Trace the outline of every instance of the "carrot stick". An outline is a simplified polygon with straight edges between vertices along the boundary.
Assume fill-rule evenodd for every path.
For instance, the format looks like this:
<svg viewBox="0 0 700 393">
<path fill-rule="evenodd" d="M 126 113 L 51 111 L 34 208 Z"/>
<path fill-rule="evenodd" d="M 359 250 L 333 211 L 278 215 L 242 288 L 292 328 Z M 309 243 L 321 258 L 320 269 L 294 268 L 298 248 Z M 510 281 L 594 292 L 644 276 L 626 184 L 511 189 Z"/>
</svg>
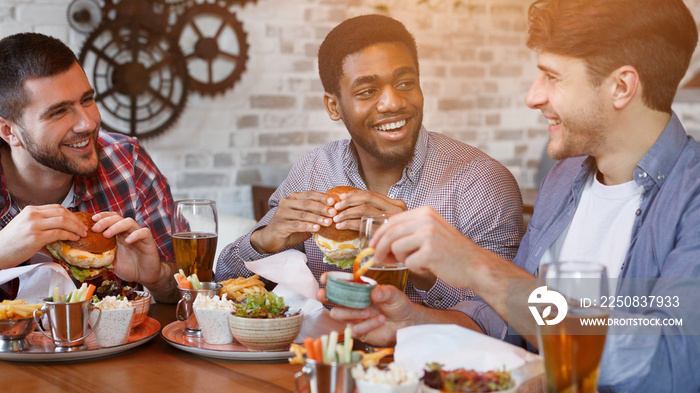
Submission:
<svg viewBox="0 0 700 393">
<path fill-rule="evenodd" d="M 322 342 L 321 338 L 318 338 L 314 340 L 315 353 L 316 357 L 315 361 L 323 362 L 322 354 L 323 352 L 322 346 Z"/>
<path fill-rule="evenodd" d="M 306 338 L 305 338 L 303 343 L 306 350 L 306 355 L 308 359 L 310 359 L 317 360 L 314 345 L 313 339 L 309 337 L 308 337 Z"/>
<path fill-rule="evenodd" d="M 184 289 L 192 289 L 192 283 L 186 279 L 183 275 L 179 274 L 176 274 L 175 277 L 178 283 L 178 287 Z"/>
<path fill-rule="evenodd" d="M 88 300 L 91 299 L 96 288 L 96 286 L 92 284 L 89 284 L 86 292 L 86 296 L 85 296 L 84 300 Z"/>
</svg>

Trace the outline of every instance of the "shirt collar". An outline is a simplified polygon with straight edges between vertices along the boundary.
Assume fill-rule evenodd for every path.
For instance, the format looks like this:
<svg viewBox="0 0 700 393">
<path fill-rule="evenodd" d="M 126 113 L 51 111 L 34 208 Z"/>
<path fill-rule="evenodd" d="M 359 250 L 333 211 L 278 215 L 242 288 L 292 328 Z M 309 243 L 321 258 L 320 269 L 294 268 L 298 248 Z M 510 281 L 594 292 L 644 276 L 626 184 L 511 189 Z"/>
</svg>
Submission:
<svg viewBox="0 0 700 393">
<path fill-rule="evenodd" d="M 426 161 L 428 153 L 428 141 L 429 143 L 428 132 L 423 125 L 421 126 L 412 159 L 405 167 L 400 182 L 407 179 L 414 183 L 419 177 L 422 169 Z M 348 140 L 347 147 L 343 154 L 342 158 L 343 166 L 347 173 L 352 174 L 357 174 L 358 178 L 362 178 L 359 175 L 359 164 L 357 154 L 351 140 Z M 357 181 L 362 179 L 354 179 Z M 363 180 L 360 184 L 364 184 Z"/>
<path fill-rule="evenodd" d="M 428 151 L 429 148 L 428 143 L 429 142 L 428 133 L 424 126 L 421 126 L 415 148 L 413 156 L 411 160 L 404 170 L 403 177 L 407 178 L 412 182 L 416 182 L 427 159 Z"/>
<path fill-rule="evenodd" d="M 676 163 L 684 147 L 688 143 L 688 138 L 686 133 L 676 114 L 673 112 L 671 118 L 666 126 L 654 144 L 638 164 L 633 176 L 639 185 L 649 184 L 647 179 L 652 180 L 660 188 L 664 181 Z"/>
</svg>

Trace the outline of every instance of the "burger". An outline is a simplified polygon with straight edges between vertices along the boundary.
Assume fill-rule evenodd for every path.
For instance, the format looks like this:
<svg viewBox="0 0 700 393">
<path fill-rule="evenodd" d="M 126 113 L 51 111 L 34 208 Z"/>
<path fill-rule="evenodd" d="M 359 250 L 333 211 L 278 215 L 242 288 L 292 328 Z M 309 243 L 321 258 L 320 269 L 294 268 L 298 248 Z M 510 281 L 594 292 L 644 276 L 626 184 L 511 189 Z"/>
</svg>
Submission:
<svg viewBox="0 0 700 393">
<path fill-rule="evenodd" d="M 88 235 L 76 241 L 57 241 L 46 245 L 48 250 L 53 256 L 56 262 L 63 266 L 69 274 L 79 281 L 83 281 L 89 278 L 100 276 L 109 269 L 113 268 L 113 263 L 115 255 L 116 243 L 116 238 L 107 238 L 101 233 L 92 232 L 91 228 L 94 224 L 91 214 L 84 212 L 75 212 L 74 214 L 86 224 L 88 228 Z"/>
<path fill-rule="evenodd" d="M 332 223 L 329 227 L 323 227 L 316 233 L 312 236 L 315 242 L 324 255 L 323 262 L 346 269 L 351 268 L 355 258 L 361 249 L 361 243 L 358 231 L 350 230 L 340 230 L 336 228 L 336 224 Z M 340 186 L 329 189 L 326 193 L 340 201 L 339 195 L 357 189 L 349 186 Z"/>
</svg>

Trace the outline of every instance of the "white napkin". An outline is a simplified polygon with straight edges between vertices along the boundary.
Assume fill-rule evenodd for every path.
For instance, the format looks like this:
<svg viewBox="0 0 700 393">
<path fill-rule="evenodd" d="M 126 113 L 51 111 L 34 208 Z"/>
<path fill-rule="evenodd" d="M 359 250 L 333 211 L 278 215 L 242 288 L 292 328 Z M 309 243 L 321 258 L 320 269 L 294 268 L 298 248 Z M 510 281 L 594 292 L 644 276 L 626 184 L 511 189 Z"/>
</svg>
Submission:
<svg viewBox="0 0 700 393">
<path fill-rule="evenodd" d="M 0 270 L 0 285 L 18 277 L 20 281 L 18 290 L 17 299 L 21 299 L 31 303 L 41 302 L 44 298 L 52 296 L 53 287 L 58 287 L 60 293 L 64 295 L 77 288 L 72 280 L 64 269 L 59 265 L 52 262 L 48 262 Z"/>
<path fill-rule="evenodd" d="M 245 262 L 246 268 L 262 277 L 277 283 L 273 293 L 283 297 L 286 305 L 292 310 L 300 309 L 304 314 L 304 319 L 301 330 L 295 342 L 302 342 L 304 338 L 309 337 L 315 338 L 333 331 L 341 331 L 345 328 L 344 324 L 331 318 L 329 313 L 315 297 L 319 288 L 319 284 L 308 267 L 305 253 L 295 250 L 289 250 L 255 261 Z"/>
<path fill-rule="evenodd" d="M 442 364 L 448 370 L 459 368 L 473 369 L 479 371 L 486 371 L 495 369 L 518 370 L 513 372 L 513 377 L 518 381 L 523 381 L 539 374 L 543 371 L 542 361 L 540 357 L 521 348 L 474 331 L 455 325 L 423 325 L 413 326 L 401 329 L 397 333 L 397 343 L 394 356 L 395 361 L 404 368 L 415 372 L 421 377 L 426 363 L 435 362 Z"/>
</svg>

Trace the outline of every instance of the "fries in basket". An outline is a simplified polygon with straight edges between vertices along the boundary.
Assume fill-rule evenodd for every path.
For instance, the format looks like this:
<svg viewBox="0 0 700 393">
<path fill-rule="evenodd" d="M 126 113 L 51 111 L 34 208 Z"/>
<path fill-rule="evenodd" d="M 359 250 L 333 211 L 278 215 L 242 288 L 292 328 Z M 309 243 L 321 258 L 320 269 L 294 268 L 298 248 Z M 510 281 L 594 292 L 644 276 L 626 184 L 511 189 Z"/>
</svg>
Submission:
<svg viewBox="0 0 700 393">
<path fill-rule="evenodd" d="M 40 309 L 44 303 L 30 304 L 23 300 L 5 300 L 0 303 L 0 320 L 7 319 L 20 319 L 29 318 L 33 316 L 34 310 Z"/>
<path fill-rule="evenodd" d="M 259 279 L 259 275 L 255 275 L 246 278 L 242 277 L 227 280 L 220 282 L 223 286 L 219 294 L 227 293 L 227 298 L 239 302 L 244 301 L 248 295 L 255 294 L 264 295 L 267 291 L 263 282 Z"/>
</svg>

